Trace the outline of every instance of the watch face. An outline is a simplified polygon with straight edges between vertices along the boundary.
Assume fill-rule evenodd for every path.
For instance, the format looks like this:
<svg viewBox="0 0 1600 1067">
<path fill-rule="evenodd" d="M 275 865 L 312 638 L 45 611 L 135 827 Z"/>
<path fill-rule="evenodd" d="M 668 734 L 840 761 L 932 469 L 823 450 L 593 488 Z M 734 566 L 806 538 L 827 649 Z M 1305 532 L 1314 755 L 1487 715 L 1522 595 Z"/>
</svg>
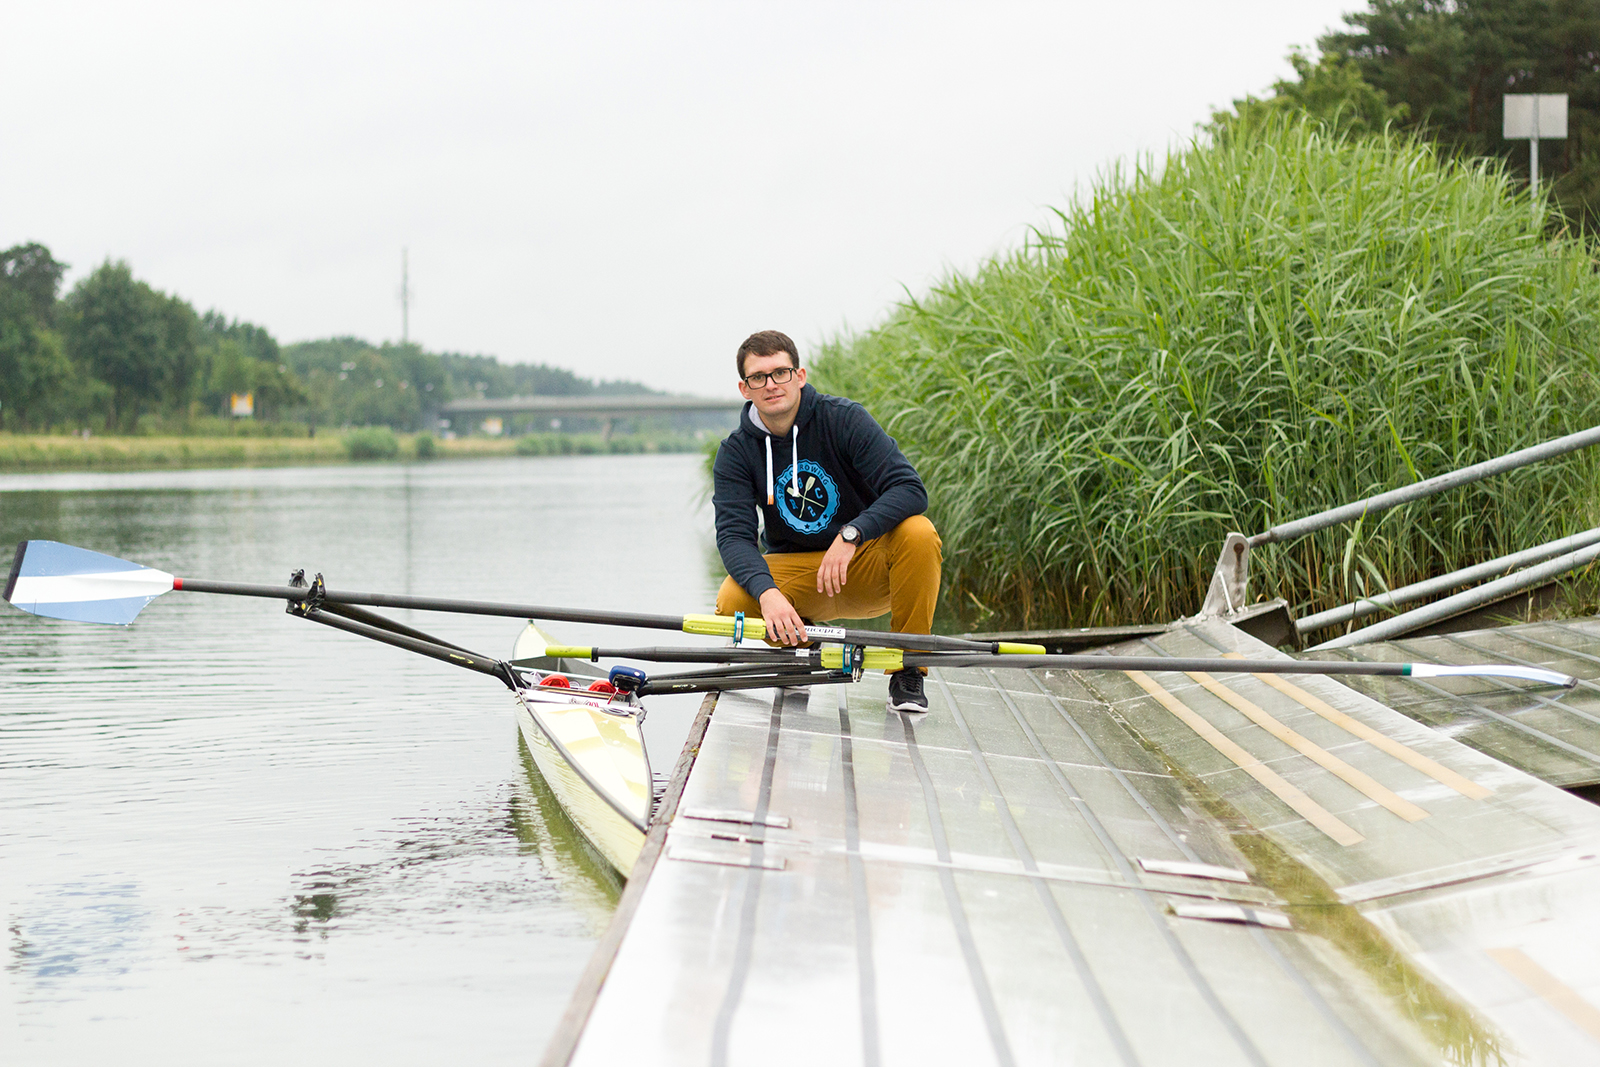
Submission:
<svg viewBox="0 0 1600 1067">
<path fill-rule="evenodd" d="M 845 542 L 853 544 L 858 543 L 860 536 L 859 531 L 854 525 L 846 525 L 841 531 L 841 537 Z"/>
</svg>

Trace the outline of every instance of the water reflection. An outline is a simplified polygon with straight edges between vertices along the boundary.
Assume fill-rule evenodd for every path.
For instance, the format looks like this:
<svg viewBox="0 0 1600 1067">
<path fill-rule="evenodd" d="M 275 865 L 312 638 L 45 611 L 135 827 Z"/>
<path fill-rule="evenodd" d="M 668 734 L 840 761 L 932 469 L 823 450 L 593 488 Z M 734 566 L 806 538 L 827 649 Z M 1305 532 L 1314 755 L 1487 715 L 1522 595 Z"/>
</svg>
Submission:
<svg viewBox="0 0 1600 1067">
<path fill-rule="evenodd" d="M 127 973 L 133 966 L 142 944 L 142 935 L 147 924 L 147 913 L 134 884 L 74 884 L 57 886 L 51 894 L 56 906 L 16 917 L 8 928 L 11 938 L 8 968 L 16 975 L 30 979 L 47 989 L 58 979 L 102 978 Z"/>
<path fill-rule="evenodd" d="M 0 927 L 7 931 L 0 969 L 0 1063 L 30 1064 L 217 1062 L 405 1063 L 522 1061 L 539 1053 L 616 902 L 621 887 L 563 816 L 521 746 L 512 701 L 495 681 L 294 620 L 271 602 L 175 594 L 158 600 L 127 630 L 43 620 L 0 607 Z M 0 478 L 0 544 L 44 537 L 106 551 L 182 575 L 277 582 L 297 566 L 327 573 L 333 585 L 655 612 L 703 611 L 712 596 L 704 566 L 710 519 L 698 505 L 695 457 L 543 458 L 404 466 Z M 489 653 L 506 652 L 520 627 L 514 620 L 400 614 L 404 621 Z M 695 704 L 689 701 L 674 736 L 674 708 L 654 706 L 649 741 L 655 761 L 669 767 Z M 598 484 L 625 493 L 630 521 L 600 508 L 550 508 L 549 500 L 586 498 Z M 645 529 L 654 569 L 616 580 L 618 562 L 638 558 Z M 636 634 L 593 628 L 581 636 L 596 643 Z"/>
<path fill-rule="evenodd" d="M 519 736 L 518 749 L 527 791 L 511 798 L 509 827 L 530 852 L 540 855 L 554 874 L 567 904 L 591 918 L 596 937 L 602 932 L 621 895 L 623 882 L 612 867 L 592 846 L 573 823 L 538 770 L 526 745 Z"/>
</svg>

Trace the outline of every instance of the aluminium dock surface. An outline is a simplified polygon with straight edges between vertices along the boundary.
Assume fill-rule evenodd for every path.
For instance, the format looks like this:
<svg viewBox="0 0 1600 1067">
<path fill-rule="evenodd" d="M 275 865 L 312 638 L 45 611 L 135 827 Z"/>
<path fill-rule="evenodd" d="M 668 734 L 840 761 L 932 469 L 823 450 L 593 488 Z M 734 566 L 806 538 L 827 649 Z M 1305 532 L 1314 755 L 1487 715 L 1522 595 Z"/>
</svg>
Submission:
<svg viewBox="0 0 1600 1067">
<path fill-rule="evenodd" d="M 886 714 L 881 676 L 853 686 L 722 696 L 680 796 L 634 874 L 615 929 L 547 1064 L 1276 1064 L 1600 1063 L 1600 924 L 1590 904 L 1600 893 L 1600 809 L 1428 728 L 1326 677 L 936 670 L 928 715 Z M 1268 656 L 1278 654 L 1224 623 L 1207 621 L 1120 646 L 1111 652 Z"/>
<path fill-rule="evenodd" d="M 1305 653 L 1308 658 L 1443 663 L 1500 662 L 1547 667 L 1581 679 L 1577 688 L 1567 692 L 1535 691 L 1487 678 L 1418 679 L 1395 677 L 1344 678 L 1345 684 L 1417 720 L 1548 782 L 1567 788 L 1600 785 L 1600 618 L 1543 622 L 1351 646 Z"/>
</svg>

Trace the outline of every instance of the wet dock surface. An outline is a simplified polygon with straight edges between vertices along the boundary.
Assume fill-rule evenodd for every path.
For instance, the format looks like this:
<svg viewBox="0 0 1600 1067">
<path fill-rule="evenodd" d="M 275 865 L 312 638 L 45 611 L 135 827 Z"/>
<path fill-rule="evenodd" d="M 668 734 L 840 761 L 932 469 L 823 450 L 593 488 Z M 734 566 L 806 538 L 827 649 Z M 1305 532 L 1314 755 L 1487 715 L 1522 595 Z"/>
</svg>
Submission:
<svg viewBox="0 0 1600 1067">
<path fill-rule="evenodd" d="M 1528 692 L 1495 679 L 1346 678 L 1345 683 L 1412 718 L 1544 780 L 1567 788 L 1600 785 L 1600 619 L 1581 619 L 1544 622 L 1322 650 L 1308 656 L 1366 661 L 1449 663 L 1501 662 L 1547 667 L 1580 679 L 1578 687 L 1568 692 Z"/>
<path fill-rule="evenodd" d="M 965 669 L 933 672 L 928 715 L 885 713 L 882 677 L 851 686 L 722 696 L 672 814 L 635 872 L 615 930 L 547 1063 L 1387 1064 L 1492 1061 L 1570 1063 L 1600 1058 L 1600 923 L 1588 914 L 1600 884 L 1600 810 L 1325 677 Z M 1211 621 L 1129 641 L 1109 653 L 1209 656 L 1277 654 L 1229 625 Z"/>
</svg>

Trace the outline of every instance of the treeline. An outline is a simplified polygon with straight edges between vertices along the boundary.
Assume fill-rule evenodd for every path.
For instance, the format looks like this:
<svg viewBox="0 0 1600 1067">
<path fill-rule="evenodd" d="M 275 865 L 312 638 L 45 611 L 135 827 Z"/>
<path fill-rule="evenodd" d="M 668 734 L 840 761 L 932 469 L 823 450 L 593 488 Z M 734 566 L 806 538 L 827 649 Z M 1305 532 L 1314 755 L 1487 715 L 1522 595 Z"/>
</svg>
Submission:
<svg viewBox="0 0 1600 1067">
<path fill-rule="evenodd" d="M 1241 121 L 1252 126 L 1273 113 L 1309 113 L 1344 132 L 1378 132 L 1388 125 L 1434 142 L 1451 157 L 1495 157 L 1525 183 L 1529 177 L 1528 141 L 1501 137 L 1504 94 L 1565 93 L 1569 96 L 1568 135 L 1564 141 L 1541 141 L 1540 179 L 1561 211 L 1552 223 L 1600 233 L 1600 5 L 1590 0 L 1372 0 L 1367 9 L 1345 16 L 1346 27 L 1319 38 L 1319 56 L 1292 55 L 1297 77 L 1277 83 L 1270 98 L 1236 100 L 1234 110 L 1216 115 L 1215 132 Z"/>
<path fill-rule="evenodd" d="M 67 268 L 41 244 L 27 243 L 0 252 L 0 430 L 27 431 L 91 429 L 102 432 L 186 432 L 228 417 L 230 395 L 253 393 L 256 424 L 298 424 L 306 426 L 387 426 L 400 430 L 426 429 L 441 403 L 452 398 L 527 395 L 645 394 L 653 391 L 633 382 L 598 382 L 546 365 L 502 364 L 493 356 L 427 352 L 417 344 L 372 344 L 350 336 L 282 346 L 267 329 L 211 311 L 201 314 L 185 301 L 138 280 L 124 261 L 106 261 L 61 296 L 61 283 Z"/>
</svg>

